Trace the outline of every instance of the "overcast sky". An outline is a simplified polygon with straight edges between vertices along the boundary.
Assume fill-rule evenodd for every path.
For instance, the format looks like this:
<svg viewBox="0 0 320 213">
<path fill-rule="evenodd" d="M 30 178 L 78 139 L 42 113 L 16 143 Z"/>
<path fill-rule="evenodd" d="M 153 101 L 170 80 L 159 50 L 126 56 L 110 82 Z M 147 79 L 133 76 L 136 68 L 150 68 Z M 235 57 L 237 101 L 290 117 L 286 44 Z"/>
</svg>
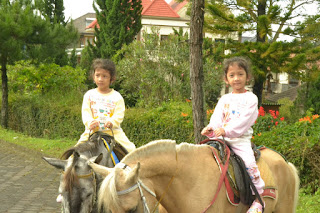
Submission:
<svg viewBox="0 0 320 213">
<path fill-rule="evenodd" d="M 93 0 L 64 0 L 65 14 L 66 19 L 68 19 L 70 17 L 73 19 L 75 19 L 89 12 L 94 12 L 92 5 L 93 4 Z M 316 14 L 317 8 L 317 7 L 313 5 L 309 6 L 311 5 L 307 6 L 305 11 L 308 11 L 309 14 Z M 165 0 L 166 2 L 170 2 L 172 0 Z"/>
</svg>

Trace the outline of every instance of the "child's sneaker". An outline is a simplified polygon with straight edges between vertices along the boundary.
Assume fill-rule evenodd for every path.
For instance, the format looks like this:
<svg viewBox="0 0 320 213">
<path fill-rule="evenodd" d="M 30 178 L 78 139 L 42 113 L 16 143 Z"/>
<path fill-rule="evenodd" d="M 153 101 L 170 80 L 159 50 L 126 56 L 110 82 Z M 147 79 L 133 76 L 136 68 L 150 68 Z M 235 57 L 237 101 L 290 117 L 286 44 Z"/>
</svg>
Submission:
<svg viewBox="0 0 320 213">
<path fill-rule="evenodd" d="M 263 213 L 263 209 L 262 205 L 258 202 L 254 201 L 253 203 L 247 212 L 248 213 Z"/>
</svg>

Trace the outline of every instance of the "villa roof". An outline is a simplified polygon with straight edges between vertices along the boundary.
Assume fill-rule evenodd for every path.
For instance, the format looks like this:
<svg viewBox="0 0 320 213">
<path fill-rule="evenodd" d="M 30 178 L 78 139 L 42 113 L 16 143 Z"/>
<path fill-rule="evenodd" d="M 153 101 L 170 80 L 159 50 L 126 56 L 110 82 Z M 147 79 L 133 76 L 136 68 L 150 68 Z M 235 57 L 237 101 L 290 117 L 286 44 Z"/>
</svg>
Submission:
<svg viewBox="0 0 320 213">
<path fill-rule="evenodd" d="M 171 6 L 164 1 L 166 0 L 155 0 L 151 1 L 147 0 L 142 0 L 142 2 L 147 1 L 151 2 L 147 6 L 143 8 L 142 15 L 145 16 L 154 16 L 178 18 L 181 17 L 170 7 Z M 144 6 L 144 2 L 142 5 Z"/>
<path fill-rule="evenodd" d="M 176 18 L 180 18 L 180 17 L 174 9 L 168 4 L 167 4 L 165 0 L 142 0 L 142 5 L 143 9 L 141 14 L 143 15 L 141 16 L 148 16 L 161 17 Z M 86 27 L 86 29 L 94 28 L 95 25 L 97 25 L 97 20 L 94 20 L 91 24 Z M 181 3 L 181 4 L 185 5 L 182 3 Z M 98 28 L 100 27 L 98 26 L 97 26 Z"/>
<path fill-rule="evenodd" d="M 99 24 L 97 23 L 97 19 L 96 19 L 90 23 L 86 28 L 87 29 L 94 28 L 95 26 L 96 24 L 98 29 L 99 28 L 100 28 Z"/>
<path fill-rule="evenodd" d="M 296 86 L 289 89 L 283 92 L 275 94 L 269 95 L 270 96 L 266 97 L 266 100 L 273 102 L 277 102 L 279 100 L 283 98 L 288 98 L 292 101 L 294 101 L 296 98 L 298 94 L 298 89 L 300 88 L 300 84 L 299 86 Z"/>
</svg>

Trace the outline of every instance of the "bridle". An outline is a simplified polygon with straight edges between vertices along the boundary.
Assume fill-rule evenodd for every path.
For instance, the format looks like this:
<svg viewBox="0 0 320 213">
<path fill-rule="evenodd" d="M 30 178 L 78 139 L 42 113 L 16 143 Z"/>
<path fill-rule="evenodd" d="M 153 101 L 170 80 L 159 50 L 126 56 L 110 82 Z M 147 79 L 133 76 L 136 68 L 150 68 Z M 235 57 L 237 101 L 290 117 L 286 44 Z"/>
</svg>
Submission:
<svg viewBox="0 0 320 213">
<path fill-rule="evenodd" d="M 92 177 L 93 188 L 94 192 L 92 199 L 92 206 L 94 206 L 96 202 L 96 196 L 97 198 L 96 194 L 97 194 L 96 188 L 97 184 L 96 181 L 96 177 L 94 172 L 91 168 L 91 172 L 87 174 L 83 175 L 77 175 L 78 178 L 86 178 L 84 179 Z"/>
<path fill-rule="evenodd" d="M 138 180 L 136 184 L 132 186 L 127 189 L 120 191 L 117 192 L 117 195 L 122 195 L 127 194 L 133 191 L 138 188 L 139 190 L 141 199 L 143 204 L 144 212 L 145 213 L 150 213 L 149 207 L 148 207 L 145 196 L 144 195 L 142 189 L 143 188 L 148 192 L 154 197 L 156 198 L 156 194 L 151 190 L 139 179 Z M 118 167 L 128 171 L 132 171 L 132 169 L 127 165 L 121 162 L 117 164 L 116 167 Z M 157 206 L 155 206 L 154 210 L 151 212 L 154 212 Z"/>
<path fill-rule="evenodd" d="M 156 198 L 156 194 L 152 191 L 139 179 L 138 179 L 136 184 L 132 186 L 127 189 L 120 191 L 117 192 L 117 195 L 122 195 L 127 194 L 133 191 L 138 188 L 140 192 L 140 196 L 143 204 L 144 209 L 144 213 L 150 213 L 150 211 L 147 204 L 145 196 L 143 194 L 142 187 L 154 197 Z M 159 205 L 163 198 L 173 181 L 177 173 L 178 169 L 178 163 L 174 174 L 171 178 L 165 190 L 158 201 L 153 210 L 152 213 L 154 213 Z M 127 165 L 121 162 L 114 167 L 122 168 L 121 169 L 129 171 L 132 171 L 132 169 Z M 177 155 L 177 151 L 176 154 L 176 162 L 178 162 Z"/>
<path fill-rule="evenodd" d="M 93 207 L 96 202 L 96 186 L 97 186 L 95 173 L 94 172 L 92 168 L 90 171 L 91 172 L 87 174 L 77 175 L 76 176 L 81 179 L 87 179 L 91 177 L 92 177 L 92 181 L 94 193 L 93 195 L 95 195 L 92 198 L 92 203 Z M 64 171 L 62 171 L 63 176 L 64 175 Z"/>
</svg>

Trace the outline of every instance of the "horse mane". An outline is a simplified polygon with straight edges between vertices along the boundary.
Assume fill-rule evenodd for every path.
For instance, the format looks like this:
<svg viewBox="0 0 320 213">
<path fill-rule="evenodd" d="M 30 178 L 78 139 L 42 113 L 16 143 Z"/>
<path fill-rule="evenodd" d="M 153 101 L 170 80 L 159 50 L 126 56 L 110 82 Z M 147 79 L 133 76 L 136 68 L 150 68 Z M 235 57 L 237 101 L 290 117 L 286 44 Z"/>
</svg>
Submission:
<svg viewBox="0 0 320 213">
<path fill-rule="evenodd" d="M 61 159 L 65 160 L 72 156 L 73 156 L 72 163 L 65 172 L 64 174 L 65 190 L 69 192 L 69 193 L 71 197 L 72 191 L 72 187 L 79 184 L 79 179 L 76 173 L 75 166 L 78 159 L 78 155 L 74 153 L 80 153 L 93 151 L 93 150 L 97 149 L 98 143 L 100 142 L 97 142 L 89 140 L 87 142 L 81 143 L 78 145 L 67 150 L 62 154 Z"/>
<path fill-rule="evenodd" d="M 110 209 L 115 209 L 117 213 L 118 212 L 120 208 L 120 203 L 116 188 L 116 173 L 112 172 L 104 179 L 100 187 L 99 193 L 98 196 L 98 212 L 103 212 L 100 210 L 104 208 L 103 207 Z"/>
<path fill-rule="evenodd" d="M 164 152 L 168 153 L 169 152 L 175 153 L 176 149 L 176 141 L 167 139 L 164 139 L 160 140 L 156 140 L 152 141 L 145 145 L 138 148 L 131 152 L 122 159 L 123 162 L 127 162 L 134 161 L 138 159 L 156 155 L 160 153 Z"/>
<path fill-rule="evenodd" d="M 202 148 L 203 146 L 184 142 L 177 144 L 175 140 L 166 139 L 162 139 L 160 140 L 156 140 L 152 141 L 147 144 L 136 149 L 124 157 L 122 161 L 125 163 L 125 162 L 129 162 L 144 158 L 151 156 L 155 156 L 160 153 L 172 153 L 174 157 L 176 152 L 194 151 L 196 149 Z"/>
<path fill-rule="evenodd" d="M 76 175 L 75 166 L 76 162 L 78 159 L 78 155 L 74 155 L 73 160 L 71 165 L 64 174 L 65 188 L 65 190 L 69 192 L 69 196 L 71 196 L 72 192 L 72 186 L 76 184 L 77 186 L 79 182 L 78 176 Z"/>
</svg>

